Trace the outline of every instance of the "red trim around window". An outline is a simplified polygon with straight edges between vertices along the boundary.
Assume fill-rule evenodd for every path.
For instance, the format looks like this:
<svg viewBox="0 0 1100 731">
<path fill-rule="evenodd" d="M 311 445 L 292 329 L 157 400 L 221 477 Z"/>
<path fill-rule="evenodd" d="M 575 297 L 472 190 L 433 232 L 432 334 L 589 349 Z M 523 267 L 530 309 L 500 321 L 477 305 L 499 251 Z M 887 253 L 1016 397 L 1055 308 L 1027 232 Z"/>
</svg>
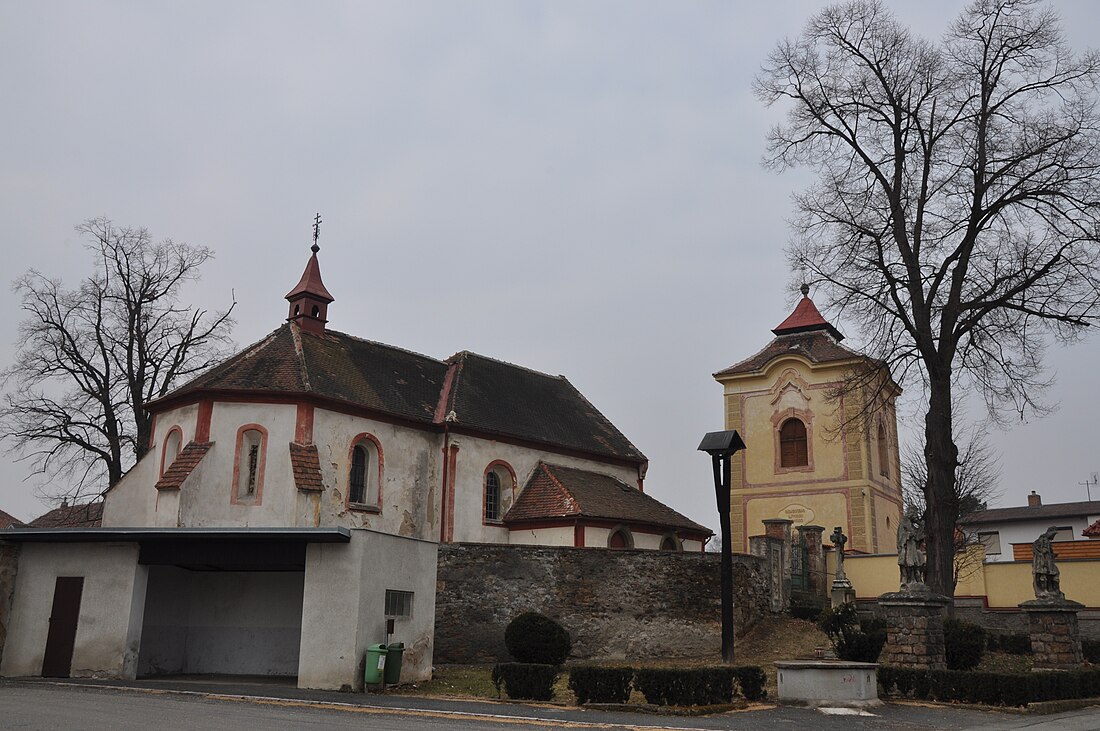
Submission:
<svg viewBox="0 0 1100 731">
<path fill-rule="evenodd" d="M 266 461 L 266 452 L 268 444 L 268 432 L 266 428 L 258 424 L 252 423 L 243 425 L 237 430 L 235 441 L 235 452 L 231 492 L 231 504 L 241 504 L 253 506 L 260 506 L 262 502 L 263 487 Z M 261 434 L 261 438 L 257 469 L 256 484 L 254 496 L 251 500 L 238 500 L 238 494 L 242 439 L 245 432 L 254 430 Z"/>
<path fill-rule="evenodd" d="M 512 499 L 514 502 L 517 485 L 517 478 L 514 470 L 509 463 L 503 460 L 494 460 L 487 465 L 483 473 L 482 484 L 482 521 L 483 525 L 494 526 L 498 526 L 502 525 L 504 514 L 503 500 L 499 500 L 500 518 L 493 520 L 487 519 L 485 512 L 485 494 L 486 482 L 489 472 L 494 471 L 498 467 L 502 467 L 508 474 L 510 485 L 500 484 L 502 494 L 505 487 L 510 489 Z"/>
</svg>

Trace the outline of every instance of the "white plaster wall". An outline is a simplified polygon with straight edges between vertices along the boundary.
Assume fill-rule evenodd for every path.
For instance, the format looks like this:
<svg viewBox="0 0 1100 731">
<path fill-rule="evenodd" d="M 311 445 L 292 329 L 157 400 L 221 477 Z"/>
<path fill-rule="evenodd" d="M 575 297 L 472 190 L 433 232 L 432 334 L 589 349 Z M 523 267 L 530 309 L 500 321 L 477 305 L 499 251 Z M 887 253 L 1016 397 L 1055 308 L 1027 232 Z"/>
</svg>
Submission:
<svg viewBox="0 0 1100 731">
<path fill-rule="evenodd" d="M 319 499 L 304 495 L 299 501 L 299 520 L 302 525 L 338 525 L 353 528 L 367 528 L 403 536 L 433 540 L 438 538 L 439 523 L 438 512 L 441 474 L 439 470 L 442 437 L 436 433 L 316 408 L 314 415 L 314 442 L 318 447 L 324 491 Z M 353 439 L 364 433 L 373 435 L 381 445 L 383 466 L 381 487 L 383 508 L 380 513 L 348 509 L 346 505 L 350 467 L 350 454 Z M 376 474 L 376 464 L 369 467 Z"/>
<path fill-rule="evenodd" d="M 139 674 L 190 674 L 293 675 L 297 673 L 301 632 L 304 577 L 303 572 L 194 572 L 172 567 L 151 567 L 139 666 Z"/>
<path fill-rule="evenodd" d="M 193 474 L 180 491 L 179 524 L 184 527 L 255 526 L 286 526 L 295 524 L 294 518 L 297 511 L 297 489 L 294 485 L 289 454 L 289 444 L 295 437 L 296 409 L 295 405 L 215 402 L 212 411 L 210 436 L 214 444 L 200 464 L 202 479 Z M 232 504 L 233 476 L 237 432 L 240 427 L 252 423 L 262 425 L 268 432 L 260 504 Z"/>
<path fill-rule="evenodd" d="M 1088 540 L 1080 535 L 1086 527 L 1096 520 L 1098 516 L 1069 518 L 1052 518 L 1030 521 L 1018 521 L 1002 523 L 991 523 L 967 526 L 970 533 L 1000 532 L 1001 554 L 986 554 L 986 562 L 1013 561 L 1012 543 L 1032 543 L 1051 526 L 1072 526 L 1074 540 Z"/>
<path fill-rule="evenodd" d="M 574 546 L 574 527 L 555 527 L 553 528 L 529 529 L 511 531 L 509 542 L 514 544 L 529 545 L 562 546 Z"/>
<path fill-rule="evenodd" d="M 517 483 L 513 494 L 502 485 L 502 515 L 506 512 L 525 484 L 540 460 L 550 463 L 614 476 L 632 486 L 636 486 L 638 476 L 636 467 L 621 466 L 577 457 L 554 454 L 546 451 L 463 435 L 452 435 L 450 444 L 459 446 L 456 462 L 455 491 L 454 542 L 509 542 L 509 532 L 501 526 L 483 524 L 484 474 L 489 464 L 497 460 L 506 461 L 516 473 Z"/>
<path fill-rule="evenodd" d="M 10 621 L 0 674 L 7 677 L 40 675 L 57 577 L 84 577 L 83 587 L 71 671 L 72 677 L 117 677 L 131 679 L 135 677 L 138 657 L 138 640 L 144 608 L 147 570 L 137 564 L 138 548 L 137 544 L 24 544 L 20 556 Z"/>
<path fill-rule="evenodd" d="M 402 681 L 426 680 L 431 677 L 436 585 L 437 543 L 367 530 L 354 530 L 349 544 L 311 544 L 307 551 L 301 647 L 298 675 L 299 688 L 354 689 L 362 686 L 363 659 L 369 645 L 386 642 L 384 605 L 386 589 L 414 592 L 412 618 L 397 621 L 391 641 L 405 643 Z"/>
</svg>

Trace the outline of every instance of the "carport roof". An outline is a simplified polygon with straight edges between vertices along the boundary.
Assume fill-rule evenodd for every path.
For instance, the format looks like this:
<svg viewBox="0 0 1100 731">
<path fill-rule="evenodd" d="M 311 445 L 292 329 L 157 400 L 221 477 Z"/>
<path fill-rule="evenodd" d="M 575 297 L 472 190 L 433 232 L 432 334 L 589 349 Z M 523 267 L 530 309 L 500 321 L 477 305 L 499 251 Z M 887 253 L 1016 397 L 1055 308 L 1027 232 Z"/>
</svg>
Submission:
<svg viewBox="0 0 1100 731">
<path fill-rule="evenodd" d="M 310 528 L 240 528 L 236 527 L 214 528 L 10 528 L 0 532 L 0 541 L 50 543 L 129 542 L 151 543 L 156 542 L 197 543 L 216 541 L 226 543 L 337 543 L 350 541 L 350 529 L 342 527 Z"/>
</svg>

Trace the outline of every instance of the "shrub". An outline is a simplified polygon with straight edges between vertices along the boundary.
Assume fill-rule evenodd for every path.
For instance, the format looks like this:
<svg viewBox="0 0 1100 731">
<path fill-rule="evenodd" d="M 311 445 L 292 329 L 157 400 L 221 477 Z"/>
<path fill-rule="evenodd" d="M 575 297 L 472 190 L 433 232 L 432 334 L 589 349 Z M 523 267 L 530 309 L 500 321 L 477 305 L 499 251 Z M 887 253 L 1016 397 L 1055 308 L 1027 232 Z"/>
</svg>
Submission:
<svg viewBox="0 0 1100 731">
<path fill-rule="evenodd" d="M 988 634 L 987 639 L 987 649 L 991 651 L 998 651 L 1018 655 L 1031 654 L 1030 639 L 1028 634 L 1024 633 L 1013 633 L 1011 634 Z"/>
<path fill-rule="evenodd" d="M 626 703 L 630 695 L 634 672 L 632 668 L 616 667 L 574 666 L 569 670 L 569 686 L 576 696 L 578 704 L 585 704 L 590 702 L 605 703 Z"/>
<path fill-rule="evenodd" d="M 969 670 L 975 667 L 981 662 L 985 640 L 985 632 L 982 627 L 953 618 L 948 618 L 943 621 L 946 660 L 947 668 L 953 670 Z"/>
<path fill-rule="evenodd" d="M 1095 664 L 1100 664 L 1100 641 L 1094 640 L 1082 640 L 1082 652 L 1085 660 L 1090 663 Z"/>
<path fill-rule="evenodd" d="M 499 695 L 502 686 L 510 699 L 550 700 L 553 696 L 553 687 L 559 672 L 558 665 L 527 663 L 502 663 L 494 666 L 492 670 L 492 681 Z"/>
<path fill-rule="evenodd" d="M 669 669 L 639 669 L 636 674 L 636 684 L 650 704 L 666 706 L 681 706 L 712 705 L 728 703 L 732 700 L 734 688 L 734 668 L 715 668 Z"/>
<path fill-rule="evenodd" d="M 505 632 L 505 644 L 512 657 L 520 663 L 561 665 L 569 655 L 571 648 L 571 642 L 568 632 L 555 620 L 535 612 L 526 612 L 515 617 L 507 626 Z"/>
<path fill-rule="evenodd" d="M 843 660 L 863 662 L 876 662 L 886 641 L 886 625 L 882 619 L 869 619 L 864 621 L 861 626 L 856 608 L 851 604 L 843 604 L 837 608 L 823 611 L 818 622 L 819 627 L 827 634 L 838 657 Z"/>
</svg>

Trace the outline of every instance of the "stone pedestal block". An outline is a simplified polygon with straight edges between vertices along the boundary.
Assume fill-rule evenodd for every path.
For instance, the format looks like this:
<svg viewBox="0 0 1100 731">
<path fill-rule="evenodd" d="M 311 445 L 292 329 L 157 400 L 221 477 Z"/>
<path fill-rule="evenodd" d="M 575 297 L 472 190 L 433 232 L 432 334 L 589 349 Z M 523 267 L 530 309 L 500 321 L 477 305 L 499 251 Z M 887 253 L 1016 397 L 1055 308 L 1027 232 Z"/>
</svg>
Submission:
<svg viewBox="0 0 1100 731">
<path fill-rule="evenodd" d="M 1085 606 L 1080 603 L 1062 599 L 1037 599 L 1019 604 L 1020 608 L 1027 614 L 1030 640 L 1033 657 L 1033 668 L 1066 670 L 1079 668 L 1083 661 L 1077 614 Z"/>
<path fill-rule="evenodd" d="M 887 626 L 887 639 L 879 660 L 881 664 L 937 670 L 946 668 L 943 624 L 944 612 L 949 601 L 946 597 L 929 592 L 895 592 L 882 595 L 878 602 Z"/>
<path fill-rule="evenodd" d="M 854 604 L 856 600 L 856 594 L 850 581 L 846 579 L 842 580 L 835 580 L 832 582 L 831 595 L 831 607 L 834 609 L 844 604 Z"/>
</svg>

